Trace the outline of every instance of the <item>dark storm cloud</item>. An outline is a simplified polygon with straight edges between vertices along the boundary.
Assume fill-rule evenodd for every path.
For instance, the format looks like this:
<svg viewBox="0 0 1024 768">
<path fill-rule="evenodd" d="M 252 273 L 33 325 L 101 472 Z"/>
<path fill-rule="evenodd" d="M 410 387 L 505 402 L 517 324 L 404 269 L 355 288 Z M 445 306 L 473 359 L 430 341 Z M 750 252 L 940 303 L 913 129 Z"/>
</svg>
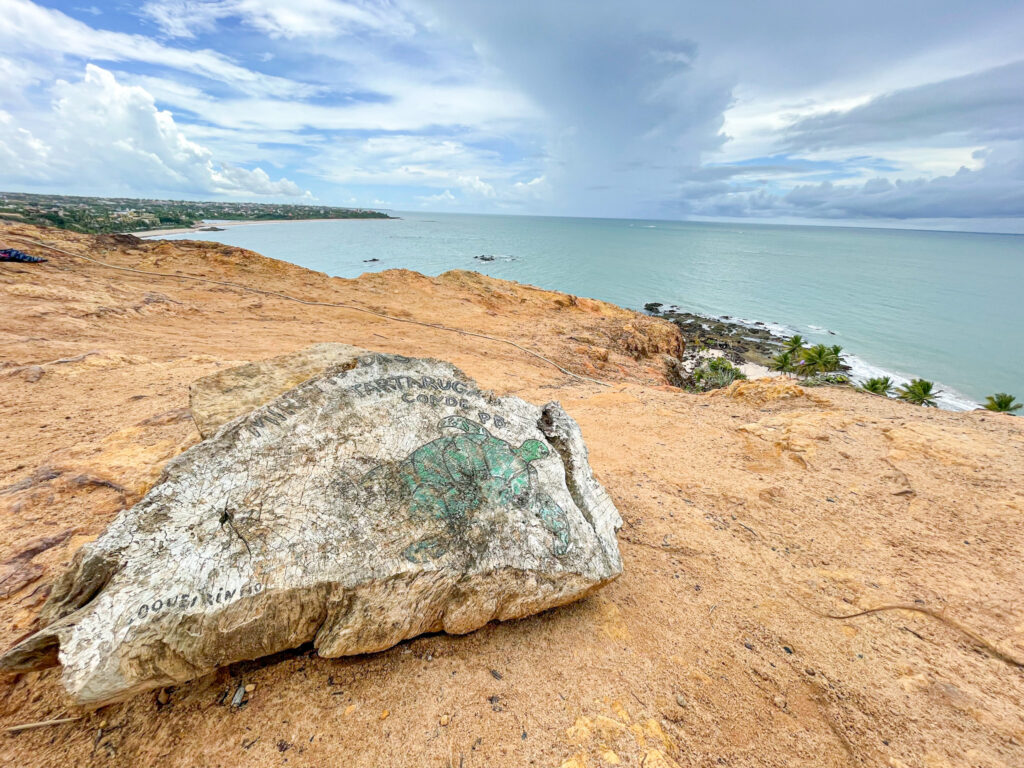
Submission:
<svg viewBox="0 0 1024 768">
<path fill-rule="evenodd" d="M 708 215 L 844 217 L 1020 216 L 1019 148 L 1013 146 L 1024 134 L 1024 47 L 1010 30 L 1024 26 L 1024 6 L 1018 3 L 892 2 L 867 1 L 854 6 L 799 0 L 780 5 L 728 2 L 550 2 L 480 3 L 473 0 L 433 0 L 427 4 L 449 25 L 473 41 L 478 51 L 538 103 L 549 117 L 547 176 L 564 211 L 604 215 Z M 725 112 L 751 91 L 762 98 L 794 101 L 793 118 L 772 136 L 768 159 L 723 164 L 714 158 L 730 139 L 723 129 Z M 906 180 L 907 169 L 885 155 L 895 149 L 992 145 L 983 168 L 938 174 L 925 163 L 917 180 Z M 861 87 L 886 89 L 855 109 L 799 118 L 802 101 L 830 97 L 826 82 L 855 94 Z M 828 148 L 832 166 L 800 155 Z M 899 169 L 904 180 L 883 176 Z"/>
<path fill-rule="evenodd" d="M 835 184 L 831 182 L 798 185 L 786 193 L 775 193 L 762 189 L 722 184 L 710 191 L 700 188 L 686 198 L 687 211 L 705 216 L 749 217 L 778 216 L 829 219 L 962 219 L 998 217 L 1012 219 L 1024 216 L 1024 161 L 1018 148 L 1008 147 L 990 154 L 985 166 L 976 170 L 962 168 L 954 174 L 928 179 L 900 180 L 892 181 L 878 176 L 862 184 Z"/>
<path fill-rule="evenodd" d="M 835 111 L 801 120 L 790 126 L 785 133 L 785 144 L 788 150 L 810 150 L 909 140 L 923 141 L 938 137 L 958 135 L 975 142 L 1024 138 L 1024 60 L 1004 66 L 878 96 L 863 105 L 844 112 Z"/>
<path fill-rule="evenodd" d="M 963 167 L 951 174 L 910 179 L 872 178 L 862 184 L 841 184 L 828 181 L 816 184 L 799 184 L 787 191 L 773 191 L 756 185 L 736 183 L 711 195 L 699 187 L 693 195 L 684 187 L 684 205 L 688 210 L 715 216 L 781 216 L 836 219 L 962 219 L 995 217 L 1024 218 L 1024 60 L 1003 66 L 877 96 L 861 106 L 800 120 L 785 130 L 784 145 L 789 153 L 883 145 L 915 148 L 937 146 L 990 145 L 972 154 L 983 165 L 973 169 Z"/>
<path fill-rule="evenodd" d="M 562 212 L 607 215 L 643 215 L 675 194 L 679 168 L 700 166 L 702 153 L 718 149 L 726 139 L 721 133 L 723 114 L 732 100 L 733 80 L 713 74 L 704 66 L 700 46 L 681 29 L 653 23 L 625 5 L 608 3 L 580 6 L 569 3 L 532 3 L 482 4 L 452 1 L 436 3 L 451 23 L 476 42 L 481 54 L 528 94 L 548 115 L 547 140 L 549 163 L 546 173 L 553 186 L 562 192 L 555 204 Z"/>
</svg>

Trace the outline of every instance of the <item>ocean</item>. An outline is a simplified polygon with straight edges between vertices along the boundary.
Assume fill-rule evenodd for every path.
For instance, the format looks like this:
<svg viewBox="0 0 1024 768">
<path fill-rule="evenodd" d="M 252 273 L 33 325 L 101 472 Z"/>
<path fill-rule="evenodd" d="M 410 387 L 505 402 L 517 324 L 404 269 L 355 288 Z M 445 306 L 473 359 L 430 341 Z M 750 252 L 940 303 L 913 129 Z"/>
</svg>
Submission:
<svg viewBox="0 0 1024 768">
<path fill-rule="evenodd" d="M 173 236 L 227 243 L 336 276 L 352 278 L 366 272 L 402 267 L 433 276 L 452 269 L 465 269 L 639 309 L 654 300 L 695 313 L 753 323 L 758 320 L 782 334 L 801 333 L 813 343 L 840 344 L 856 378 L 890 374 L 899 384 L 914 376 L 933 380 L 941 391 L 940 406 L 953 409 L 973 408 L 989 394 L 1005 391 L 1024 398 L 1024 236 L 883 229 L 485 215 L 399 213 L 399 220 L 347 220 L 244 224 L 217 231 Z"/>
</svg>

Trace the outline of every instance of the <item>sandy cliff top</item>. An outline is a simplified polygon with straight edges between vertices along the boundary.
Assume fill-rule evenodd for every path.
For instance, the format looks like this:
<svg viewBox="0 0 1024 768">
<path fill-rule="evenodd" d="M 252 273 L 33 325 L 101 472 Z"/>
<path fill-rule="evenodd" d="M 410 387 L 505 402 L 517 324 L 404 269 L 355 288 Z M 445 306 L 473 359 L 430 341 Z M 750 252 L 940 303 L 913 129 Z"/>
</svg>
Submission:
<svg viewBox="0 0 1024 768">
<path fill-rule="evenodd" d="M 373 656 L 324 660 L 304 649 L 228 668 L 188 685 L 93 712 L 72 723 L 0 736 L 0 758 L 14 765 L 439 766 L 778 765 L 1011 766 L 1024 764 L 1024 672 L 997 655 L 1024 657 L 1024 419 L 994 414 L 939 412 L 842 389 L 805 389 L 785 380 L 743 383 L 711 395 L 691 395 L 666 385 L 662 355 L 680 352 L 675 327 L 610 305 L 457 271 L 434 278 L 395 270 L 346 281 L 214 243 L 134 241 L 3 224 L 0 243 L 49 257 L 48 264 L 0 264 L 0 645 L 31 631 L 50 584 L 75 551 L 154 484 L 164 463 L 200 439 L 187 411 L 189 382 L 218 370 L 326 341 L 453 362 L 485 387 L 540 403 L 557 399 L 581 425 L 594 469 L 626 520 L 620 538 L 625 574 L 584 603 L 458 637 L 428 635 Z M 512 339 L 568 369 L 606 381 L 611 387 L 575 379 L 511 346 L 340 308 L 305 305 L 229 287 L 118 271 L 26 245 L 18 234 L 122 266 L 231 281 L 322 302 L 341 302 L 401 317 Z M 0 726 L 64 716 L 56 669 L 0 680 Z M 892 604 L 912 605 L 946 618 L 898 609 L 849 619 L 824 618 Z M 255 684 L 248 705 L 234 711 L 222 697 L 241 682 Z"/>
</svg>

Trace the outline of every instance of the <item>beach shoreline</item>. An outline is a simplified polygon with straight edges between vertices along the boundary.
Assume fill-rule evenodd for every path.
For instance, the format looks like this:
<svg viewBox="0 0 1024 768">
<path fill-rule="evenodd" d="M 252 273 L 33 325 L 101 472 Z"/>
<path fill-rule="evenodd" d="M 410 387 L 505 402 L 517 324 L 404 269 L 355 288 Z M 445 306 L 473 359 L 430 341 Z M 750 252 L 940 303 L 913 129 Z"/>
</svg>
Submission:
<svg viewBox="0 0 1024 768">
<path fill-rule="evenodd" d="M 679 328 L 687 344 L 688 356 L 696 364 L 711 357 L 724 357 L 750 379 L 779 377 L 785 375 L 769 368 L 772 358 L 784 350 L 786 342 L 799 331 L 780 323 L 748 320 L 726 315 L 716 316 L 685 311 L 676 305 L 666 305 L 654 302 L 645 305 L 644 311 L 653 316 L 669 320 Z M 841 355 L 842 370 L 836 372 L 849 377 L 848 386 L 855 388 L 868 379 L 875 377 L 890 377 L 894 387 L 902 386 L 917 377 L 912 374 L 875 365 L 854 353 L 844 350 Z M 937 381 L 937 404 L 942 409 L 957 412 L 976 410 L 982 407 L 980 403 Z M 696 353 L 692 347 L 698 347 L 702 352 Z"/>
<path fill-rule="evenodd" d="M 277 219 L 233 220 L 205 220 L 200 224 L 190 227 L 171 228 L 135 231 L 124 233 L 145 239 L 157 239 L 171 235 L 178 235 L 195 233 L 205 231 L 215 231 L 243 226 L 262 224 L 306 223 L 321 221 L 353 221 L 366 220 L 358 217 L 338 217 L 336 218 Z M 218 227 L 218 230 L 206 230 L 212 226 Z M 398 217 L 388 217 L 393 219 Z"/>
</svg>

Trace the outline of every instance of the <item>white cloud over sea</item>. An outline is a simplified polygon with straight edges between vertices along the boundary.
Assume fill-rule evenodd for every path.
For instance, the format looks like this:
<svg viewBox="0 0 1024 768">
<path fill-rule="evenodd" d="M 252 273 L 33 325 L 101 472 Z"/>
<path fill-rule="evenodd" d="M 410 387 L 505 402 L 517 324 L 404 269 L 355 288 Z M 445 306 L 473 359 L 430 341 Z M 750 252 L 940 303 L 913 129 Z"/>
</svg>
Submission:
<svg viewBox="0 0 1024 768">
<path fill-rule="evenodd" d="M 1024 5 L 996 0 L 977 5 L 940 0 L 925 5 L 865 0 L 855 8 L 809 0 L 772 4 L 667 0 L 486 3 L 468 0 L 151 0 L 138 5 L 0 0 L 0 189 L 194 197 L 293 199 L 311 196 L 328 203 L 448 210 L 662 218 L 728 218 L 1024 231 Z"/>
<path fill-rule="evenodd" d="M 43 184 L 61 188 L 102 190 L 128 194 L 149 190 L 164 193 L 206 193 L 216 195 L 309 196 L 294 183 L 286 179 L 272 180 L 262 168 L 247 169 L 225 163 L 214 163 L 211 151 L 188 139 L 177 126 L 171 113 L 157 108 L 151 95 L 142 88 L 119 84 L 111 72 L 89 63 L 80 82 L 57 81 L 52 88 L 52 107 L 27 127 L 7 112 L 0 112 L 0 158 L 6 179 L 31 186 Z"/>
</svg>

